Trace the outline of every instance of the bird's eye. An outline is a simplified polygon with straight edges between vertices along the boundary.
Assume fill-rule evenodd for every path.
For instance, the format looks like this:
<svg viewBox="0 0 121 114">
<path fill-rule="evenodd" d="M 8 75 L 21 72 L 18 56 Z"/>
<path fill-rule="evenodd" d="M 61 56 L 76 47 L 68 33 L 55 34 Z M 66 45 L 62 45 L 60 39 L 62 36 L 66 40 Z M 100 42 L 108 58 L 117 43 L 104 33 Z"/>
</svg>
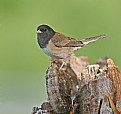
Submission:
<svg viewBox="0 0 121 114">
<path fill-rule="evenodd" d="M 44 29 L 45 33 L 47 30 L 48 29 Z"/>
<path fill-rule="evenodd" d="M 42 32 L 46 32 L 48 30 L 46 28 L 42 28 L 41 30 Z"/>
</svg>

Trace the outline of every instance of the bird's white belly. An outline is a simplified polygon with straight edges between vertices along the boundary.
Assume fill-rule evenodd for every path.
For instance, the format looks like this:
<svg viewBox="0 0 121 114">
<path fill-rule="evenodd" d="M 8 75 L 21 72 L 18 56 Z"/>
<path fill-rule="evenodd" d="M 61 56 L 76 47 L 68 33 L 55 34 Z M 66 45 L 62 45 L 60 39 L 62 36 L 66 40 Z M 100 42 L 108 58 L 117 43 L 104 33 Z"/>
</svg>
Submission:
<svg viewBox="0 0 121 114">
<path fill-rule="evenodd" d="M 57 53 L 51 52 L 53 51 L 49 48 L 43 48 L 44 53 L 51 57 L 54 57 L 62 59 L 69 57 L 68 56 L 67 54 L 59 52 Z"/>
<path fill-rule="evenodd" d="M 52 51 L 48 48 L 43 48 L 44 53 L 52 57 L 56 55 L 55 54 L 51 52 Z"/>
</svg>

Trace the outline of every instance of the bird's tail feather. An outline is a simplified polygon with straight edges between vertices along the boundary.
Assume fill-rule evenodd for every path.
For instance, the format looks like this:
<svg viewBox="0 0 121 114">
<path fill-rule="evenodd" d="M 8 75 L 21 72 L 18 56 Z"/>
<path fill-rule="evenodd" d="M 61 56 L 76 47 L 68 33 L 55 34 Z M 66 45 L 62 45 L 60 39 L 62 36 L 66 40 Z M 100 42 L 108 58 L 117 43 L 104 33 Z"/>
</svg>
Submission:
<svg viewBox="0 0 121 114">
<path fill-rule="evenodd" d="M 101 35 L 93 37 L 92 37 L 80 40 L 82 41 L 84 45 L 86 45 L 90 43 L 103 38 L 107 38 L 107 36 L 105 35 Z"/>
</svg>

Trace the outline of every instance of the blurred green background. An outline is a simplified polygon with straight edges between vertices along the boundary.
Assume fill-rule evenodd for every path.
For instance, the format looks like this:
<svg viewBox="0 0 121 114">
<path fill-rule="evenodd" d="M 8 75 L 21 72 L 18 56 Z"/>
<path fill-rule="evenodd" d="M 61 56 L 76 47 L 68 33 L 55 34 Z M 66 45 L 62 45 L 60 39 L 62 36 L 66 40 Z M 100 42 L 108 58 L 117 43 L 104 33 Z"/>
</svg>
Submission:
<svg viewBox="0 0 121 114">
<path fill-rule="evenodd" d="M 39 106 L 42 102 L 47 100 L 46 90 L 45 83 L 45 73 L 47 68 L 50 64 L 50 58 L 41 51 L 37 43 L 36 36 L 36 27 L 41 24 L 47 24 L 51 26 L 56 30 L 66 35 L 74 37 L 78 39 L 103 34 L 109 35 L 109 39 L 104 39 L 93 43 L 85 47 L 77 52 L 77 55 L 84 55 L 89 57 L 92 63 L 93 63 L 99 58 L 103 56 L 108 56 L 114 59 L 115 62 L 120 68 L 121 66 L 120 58 L 121 54 L 120 46 L 121 47 L 121 0 L 0 0 L 0 114 L 30 114 L 31 110 L 33 106 Z"/>
</svg>

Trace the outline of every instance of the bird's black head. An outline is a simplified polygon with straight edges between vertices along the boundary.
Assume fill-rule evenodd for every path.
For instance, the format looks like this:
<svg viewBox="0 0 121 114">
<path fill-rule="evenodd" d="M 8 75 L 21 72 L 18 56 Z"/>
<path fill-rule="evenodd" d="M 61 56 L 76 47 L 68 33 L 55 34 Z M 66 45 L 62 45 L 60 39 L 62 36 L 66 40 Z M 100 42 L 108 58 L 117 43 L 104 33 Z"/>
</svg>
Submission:
<svg viewBox="0 0 121 114">
<path fill-rule="evenodd" d="M 54 36 L 55 32 L 54 30 L 47 25 L 41 25 L 37 27 L 37 37 L 40 48 L 45 48 L 48 43 L 49 40 Z"/>
</svg>

